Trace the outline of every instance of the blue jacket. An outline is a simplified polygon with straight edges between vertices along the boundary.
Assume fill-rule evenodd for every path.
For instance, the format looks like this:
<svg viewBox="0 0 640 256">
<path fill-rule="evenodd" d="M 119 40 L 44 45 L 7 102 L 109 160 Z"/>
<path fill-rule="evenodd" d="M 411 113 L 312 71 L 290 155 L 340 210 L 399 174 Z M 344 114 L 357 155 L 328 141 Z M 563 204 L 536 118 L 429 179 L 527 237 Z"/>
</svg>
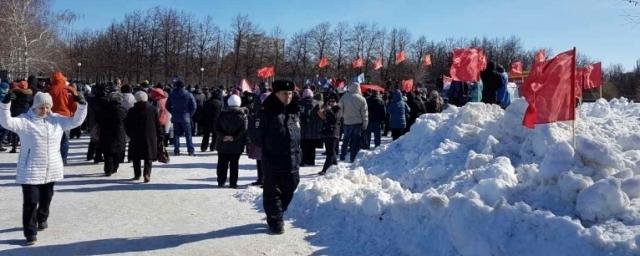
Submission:
<svg viewBox="0 0 640 256">
<path fill-rule="evenodd" d="M 168 99 L 166 105 L 166 109 L 172 114 L 171 121 L 173 123 L 190 123 L 191 119 L 194 114 L 196 110 L 196 103 L 195 99 L 193 95 L 183 88 L 175 88 L 171 93 Z"/>
<path fill-rule="evenodd" d="M 508 75 L 506 72 L 502 72 L 504 73 L 501 73 L 501 83 L 499 88 L 498 89 L 497 94 L 497 98 L 498 102 L 502 108 L 506 108 L 510 105 L 511 101 L 511 98 L 509 93 L 507 89 L 508 79 Z"/>
<path fill-rule="evenodd" d="M 401 129 L 406 128 L 407 120 L 406 122 L 406 117 L 410 110 L 408 104 L 403 100 L 401 92 L 398 90 L 394 90 L 396 91 L 391 92 L 391 98 L 388 109 L 389 115 L 389 125 L 391 129 Z"/>
</svg>

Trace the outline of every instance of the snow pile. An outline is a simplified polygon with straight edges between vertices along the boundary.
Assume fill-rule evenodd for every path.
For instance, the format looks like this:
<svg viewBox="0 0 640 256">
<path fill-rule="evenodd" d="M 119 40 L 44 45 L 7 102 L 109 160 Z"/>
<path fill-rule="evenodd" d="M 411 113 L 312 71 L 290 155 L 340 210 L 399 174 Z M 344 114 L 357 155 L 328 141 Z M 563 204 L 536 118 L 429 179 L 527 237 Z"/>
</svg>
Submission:
<svg viewBox="0 0 640 256">
<path fill-rule="evenodd" d="M 411 128 L 411 132 L 392 143 L 362 154 L 353 166 L 341 165 L 330 169 L 327 176 L 300 184 L 288 215 L 296 220 L 296 224 L 318 233 L 314 238 L 318 244 L 326 246 L 340 254 L 387 254 L 428 255 L 629 255 L 640 254 L 640 121 L 640 105 L 621 99 L 608 102 L 602 100 L 581 106 L 575 129 L 578 135 L 574 145 L 571 122 L 540 125 L 532 131 L 522 127 L 521 122 L 527 103 L 518 99 L 505 111 L 497 106 L 473 103 L 461 108 L 451 107 L 443 113 L 422 115 Z"/>
</svg>

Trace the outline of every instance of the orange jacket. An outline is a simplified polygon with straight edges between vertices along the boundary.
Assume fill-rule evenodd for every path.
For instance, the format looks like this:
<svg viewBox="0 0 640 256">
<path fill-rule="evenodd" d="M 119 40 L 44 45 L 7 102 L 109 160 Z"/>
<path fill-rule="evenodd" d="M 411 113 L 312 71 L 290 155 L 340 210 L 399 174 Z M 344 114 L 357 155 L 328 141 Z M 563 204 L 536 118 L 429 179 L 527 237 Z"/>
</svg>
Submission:
<svg viewBox="0 0 640 256">
<path fill-rule="evenodd" d="M 58 114 L 69 117 L 73 116 L 76 110 L 77 106 L 74 100 L 74 89 L 66 84 L 66 77 L 60 72 L 55 72 L 52 76 L 51 83 L 51 87 L 49 88 L 49 92 L 52 98 L 53 104 L 51 111 Z"/>
</svg>

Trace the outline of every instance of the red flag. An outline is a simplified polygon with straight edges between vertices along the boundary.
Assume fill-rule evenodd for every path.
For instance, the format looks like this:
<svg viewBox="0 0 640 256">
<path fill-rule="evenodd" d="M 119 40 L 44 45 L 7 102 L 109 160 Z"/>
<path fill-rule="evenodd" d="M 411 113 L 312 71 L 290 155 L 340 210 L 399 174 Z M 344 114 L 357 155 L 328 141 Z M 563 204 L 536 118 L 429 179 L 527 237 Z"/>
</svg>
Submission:
<svg viewBox="0 0 640 256">
<path fill-rule="evenodd" d="M 396 53 L 396 62 L 394 63 L 398 64 L 402 62 L 406 59 L 405 52 L 403 51 L 399 51 L 401 52 Z"/>
<path fill-rule="evenodd" d="M 476 48 L 465 48 L 461 49 L 453 49 L 453 61 L 452 65 L 450 69 L 450 74 L 453 79 L 457 81 L 479 81 L 479 74 L 483 64 L 482 65 L 483 60 L 481 57 L 481 50 Z"/>
<path fill-rule="evenodd" d="M 329 65 L 329 61 L 327 57 L 322 57 L 319 62 L 318 65 L 319 68 L 323 68 Z"/>
<path fill-rule="evenodd" d="M 368 90 L 372 90 L 377 91 L 382 93 L 386 90 L 385 89 L 378 85 L 370 84 L 361 84 L 360 87 L 362 92 L 364 92 Z"/>
<path fill-rule="evenodd" d="M 337 84 L 336 88 L 340 89 L 345 87 L 345 80 L 340 79 Z"/>
<path fill-rule="evenodd" d="M 486 69 L 487 63 L 486 57 L 485 53 L 483 49 L 478 48 L 478 67 L 480 71 L 482 71 Z"/>
<path fill-rule="evenodd" d="M 403 80 L 402 83 L 402 91 L 407 92 L 409 92 L 413 90 L 413 79 L 409 79 L 407 80 Z"/>
<path fill-rule="evenodd" d="M 374 63 L 374 70 L 377 70 L 383 67 L 383 62 L 382 58 L 377 59 Z"/>
<path fill-rule="evenodd" d="M 362 58 L 359 58 L 355 59 L 352 63 L 353 68 L 360 68 L 364 66 L 364 60 Z"/>
<path fill-rule="evenodd" d="M 523 125 L 529 128 L 534 128 L 536 124 L 541 124 L 559 121 L 574 120 L 575 116 L 576 70 L 575 61 L 576 54 L 575 49 L 557 55 L 552 59 L 535 64 L 530 74 L 525 81 L 523 88 L 523 94 L 529 104 L 523 119 Z"/>
<path fill-rule="evenodd" d="M 546 60 L 546 51 L 543 49 L 539 49 L 535 54 L 535 58 L 534 56 L 535 61 L 533 62 L 537 63 L 542 62 Z"/>
<path fill-rule="evenodd" d="M 264 67 L 258 70 L 258 77 L 262 79 L 266 79 L 274 75 L 274 67 L 272 66 L 266 66 L 268 67 Z"/>
<path fill-rule="evenodd" d="M 428 54 L 423 57 L 423 65 L 426 66 L 430 66 L 432 65 L 431 54 Z"/>
<path fill-rule="evenodd" d="M 511 64 L 511 73 L 516 74 L 522 74 L 523 72 L 523 65 L 521 61 L 516 61 Z"/>
<path fill-rule="evenodd" d="M 244 92 L 246 91 L 253 92 L 253 91 L 250 85 L 246 79 L 243 79 L 241 80 L 240 89 L 243 93 Z"/>
<path fill-rule="evenodd" d="M 593 89 L 602 86 L 602 71 L 601 62 L 599 62 L 586 66 L 585 69 L 584 78 L 585 82 L 583 88 L 586 89 Z"/>
</svg>

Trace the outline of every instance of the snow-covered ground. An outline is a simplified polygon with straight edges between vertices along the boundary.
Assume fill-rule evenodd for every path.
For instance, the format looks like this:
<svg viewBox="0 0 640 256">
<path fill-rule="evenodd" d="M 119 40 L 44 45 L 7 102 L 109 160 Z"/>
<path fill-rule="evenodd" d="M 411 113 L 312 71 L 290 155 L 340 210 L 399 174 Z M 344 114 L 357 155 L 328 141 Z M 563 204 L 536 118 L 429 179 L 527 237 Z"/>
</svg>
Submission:
<svg viewBox="0 0 640 256">
<path fill-rule="evenodd" d="M 111 177 L 103 177 L 101 164 L 97 165 L 84 161 L 88 140 L 83 138 L 71 141 L 70 166 L 65 168 L 66 179 L 56 184 L 49 222 L 49 229 L 39 233 L 37 245 L 23 248 L 24 241 L 21 220 L 22 196 L 20 187 L 14 184 L 17 154 L 0 153 L 0 255 L 102 255 L 107 254 L 194 255 L 309 255 L 318 249 L 305 240 L 307 233 L 288 222 L 285 235 L 275 236 L 268 233 L 261 206 L 256 209 L 251 205 L 238 201 L 234 196 L 237 191 L 227 188 L 217 188 L 215 178 L 216 154 L 211 152 L 203 153 L 197 152 L 197 156 L 171 156 L 171 164 L 154 163 L 151 184 L 130 181 L 133 174 L 132 164 L 122 164 L 118 173 Z M 255 161 L 243 155 L 241 159 L 239 184 L 242 190 L 256 178 Z M 303 167 L 301 174 L 304 180 L 313 176 L 321 169 L 317 167 Z M 194 138 L 198 150 L 201 138 Z M 320 155 L 317 164 L 325 159 Z"/>
<path fill-rule="evenodd" d="M 577 138 L 574 147 L 571 122 L 537 126 L 536 130 L 526 130 L 521 124 L 526 102 L 517 99 L 505 112 L 497 106 L 473 103 L 461 108 L 450 107 L 444 113 L 423 115 L 411 128 L 411 132 L 392 143 L 370 152 L 364 152 L 354 165 L 341 164 L 329 171 L 327 175 L 302 182 L 297 191 L 289 215 L 296 225 L 309 231 L 311 245 L 324 248 L 318 252 L 336 255 L 640 255 L 640 105 L 623 100 L 603 101 L 582 105 L 576 127 Z M 251 188 L 238 193 L 241 200 L 260 205 L 260 190 Z"/>
</svg>

